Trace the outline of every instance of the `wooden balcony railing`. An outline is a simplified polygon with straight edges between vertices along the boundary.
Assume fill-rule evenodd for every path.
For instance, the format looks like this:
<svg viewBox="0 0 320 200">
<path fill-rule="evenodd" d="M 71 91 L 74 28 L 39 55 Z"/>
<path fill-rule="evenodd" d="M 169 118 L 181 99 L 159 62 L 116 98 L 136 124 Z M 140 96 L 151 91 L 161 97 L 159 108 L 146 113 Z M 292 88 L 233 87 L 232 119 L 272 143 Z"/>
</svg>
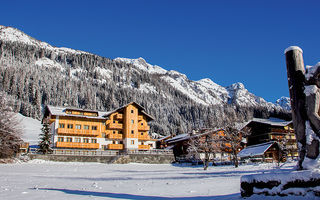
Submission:
<svg viewBox="0 0 320 200">
<path fill-rule="evenodd" d="M 70 135 L 87 136 L 98 136 L 99 134 L 97 130 L 93 130 L 77 129 L 72 129 L 62 128 L 58 128 L 57 132 L 59 136 L 60 135 Z"/>
<path fill-rule="evenodd" d="M 63 148 L 78 148 L 93 149 L 97 149 L 99 148 L 99 144 L 97 143 L 84 143 L 68 142 L 57 142 L 56 145 L 56 147 Z"/>
<path fill-rule="evenodd" d="M 148 145 L 138 145 L 138 149 L 141 150 L 149 150 L 150 148 L 150 146 Z"/>
<path fill-rule="evenodd" d="M 108 149 L 115 150 L 119 150 L 123 149 L 123 144 L 108 144 Z"/>
<path fill-rule="evenodd" d="M 139 131 L 149 131 L 150 129 L 151 128 L 147 125 L 139 125 L 138 128 Z"/>
<path fill-rule="evenodd" d="M 140 135 L 139 133 L 138 138 L 140 140 L 150 140 L 150 136 L 148 134 L 144 135 Z"/>
<path fill-rule="evenodd" d="M 109 134 L 108 137 L 110 139 L 123 139 L 123 134 Z"/>
<path fill-rule="evenodd" d="M 110 129 L 123 129 L 123 124 L 119 124 L 112 123 L 108 124 L 107 128 L 108 127 Z"/>
<path fill-rule="evenodd" d="M 116 114 L 116 119 L 120 120 L 123 119 L 123 114 L 118 114 L 120 113 Z"/>
</svg>

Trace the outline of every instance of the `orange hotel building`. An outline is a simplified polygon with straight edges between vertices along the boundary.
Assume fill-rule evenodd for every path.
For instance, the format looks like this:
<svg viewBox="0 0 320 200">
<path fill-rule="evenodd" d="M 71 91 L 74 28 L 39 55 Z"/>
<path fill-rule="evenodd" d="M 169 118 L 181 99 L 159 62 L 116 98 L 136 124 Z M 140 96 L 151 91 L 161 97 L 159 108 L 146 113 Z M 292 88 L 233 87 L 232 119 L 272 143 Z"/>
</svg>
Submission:
<svg viewBox="0 0 320 200">
<path fill-rule="evenodd" d="M 151 150 L 156 148 L 155 140 L 151 139 L 149 135 L 150 126 L 147 123 L 154 119 L 145 112 L 143 107 L 135 102 L 130 103 L 113 111 L 108 112 L 104 112 L 74 108 L 46 106 L 43 121 L 50 124 L 53 137 L 52 143 L 54 148 L 59 149 L 75 149 L 108 150 Z"/>
</svg>

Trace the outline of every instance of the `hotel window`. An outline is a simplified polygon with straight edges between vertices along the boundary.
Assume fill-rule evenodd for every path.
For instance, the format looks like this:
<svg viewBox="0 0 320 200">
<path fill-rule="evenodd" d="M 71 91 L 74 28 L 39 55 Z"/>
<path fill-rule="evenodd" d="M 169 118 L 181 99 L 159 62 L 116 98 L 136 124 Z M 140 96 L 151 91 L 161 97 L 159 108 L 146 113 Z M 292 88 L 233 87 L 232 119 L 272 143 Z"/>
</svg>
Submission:
<svg viewBox="0 0 320 200">
<path fill-rule="evenodd" d="M 81 138 L 75 138 L 75 142 L 78 143 L 82 142 L 81 141 Z"/>
<path fill-rule="evenodd" d="M 92 126 L 92 130 L 97 130 L 97 126 Z"/>
<path fill-rule="evenodd" d="M 131 144 L 134 145 L 134 140 L 131 140 Z"/>
<path fill-rule="evenodd" d="M 150 147 L 153 147 L 153 144 L 149 144 Z"/>
<path fill-rule="evenodd" d="M 134 134 L 134 131 L 132 129 L 131 134 Z"/>
<path fill-rule="evenodd" d="M 63 142 L 64 140 L 64 138 L 62 137 L 58 137 L 58 142 Z"/>
<path fill-rule="evenodd" d="M 116 141 L 112 141 L 113 144 L 116 144 Z"/>
<path fill-rule="evenodd" d="M 87 138 L 83 138 L 83 143 L 89 143 L 89 139 Z"/>
<path fill-rule="evenodd" d="M 113 119 L 113 123 L 116 123 L 115 119 L 114 121 Z"/>
<path fill-rule="evenodd" d="M 122 134 L 123 132 L 122 133 L 121 129 L 119 133 Z"/>
<path fill-rule="evenodd" d="M 141 132 L 141 135 L 143 135 L 143 132 Z"/>
<path fill-rule="evenodd" d="M 115 132 L 117 131 L 113 131 L 113 134 L 117 133 Z"/>
<path fill-rule="evenodd" d="M 68 142 L 72 142 L 72 138 L 71 137 L 67 137 L 66 140 Z"/>
<path fill-rule="evenodd" d="M 91 139 L 91 143 L 97 143 L 97 139 Z"/>
<path fill-rule="evenodd" d="M 89 125 L 84 125 L 84 127 L 82 127 L 86 130 L 89 130 Z"/>
<path fill-rule="evenodd" d="M 143 123 L 140 124 L 143 125 Z"/>
<path fill-rule="evenodd" d="M 119 144 L 123 144 L 123 141 L 119 141 Z"/>
<path fill-rule="evenodd" d="M 73 129 L 73 124 L 68 124 L 67 127 L 69 129 Z"/>
<path fill-rule="evenodd" d="M 65 124 L 64 123 L 60 123 L 59 126 L 59 128 L 65 128 Z"/>
<path fill-rule="evenodd" d="M 134 124 L 134 120 L 131 120 L 131 124 Z"/>
<path fill-rule="evenodd" d="M 144 145 L 144 142 L 141 142 L 141 145 Z"/>
<path fill-rule="evenodd" d="M 76 129 L 81 129 L 81 125 L 77 124 L 75 126 Z"/>
<path fill-rule="evenodd" d="M 131 113 L 134 113 L 134 110 L 131 110 Z"/>
</svg>

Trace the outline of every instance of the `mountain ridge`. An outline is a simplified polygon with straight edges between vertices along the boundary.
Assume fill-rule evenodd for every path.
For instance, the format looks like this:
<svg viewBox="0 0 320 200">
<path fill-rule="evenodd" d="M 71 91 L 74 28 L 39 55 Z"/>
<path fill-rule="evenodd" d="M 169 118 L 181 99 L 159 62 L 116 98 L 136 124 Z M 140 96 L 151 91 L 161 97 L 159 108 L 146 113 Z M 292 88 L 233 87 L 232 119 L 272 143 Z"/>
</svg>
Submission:
<svg viewBox="0 0 320 200">
<path fill-rule="evenodd" d="M 158 119 L 154 124 L 153 131 L 169 133 L 173 131 L 182 132 L 192 128 L 217 125 L 222 122 L 223 116 L 245 120 L 256 114 L 263 116 L 267 116 L 271 114 L 285 114 L 289 113 L 279 104 L 273 104 L 249 92 L 242 83 L 235 83 L 226 87 L 221 86 L 206 78 L 195 81 L 189 80 L 185 74 L 172 70 L 167 70 L 161 67 L 147 63 L 143 58 L 134 59 L 122 58 L 109 59 L 82 51 L 65 48 L 54 47 L 31 37 L 19 30 L 11 27 L 0 26 L 0 60 L 1 76 L 3 80 L 0 88 L 13 98 L 16 105 L 15 110 L 28 116 L 40 118 L 41 105 L 47 104 L 58 105 L 70 105 L 78 107 L 87 107 L 92 109 L 109 110 L 133 100 L 141 104 Z M 17 80 L 20 72 L 22 83 Z"/>
</svg>

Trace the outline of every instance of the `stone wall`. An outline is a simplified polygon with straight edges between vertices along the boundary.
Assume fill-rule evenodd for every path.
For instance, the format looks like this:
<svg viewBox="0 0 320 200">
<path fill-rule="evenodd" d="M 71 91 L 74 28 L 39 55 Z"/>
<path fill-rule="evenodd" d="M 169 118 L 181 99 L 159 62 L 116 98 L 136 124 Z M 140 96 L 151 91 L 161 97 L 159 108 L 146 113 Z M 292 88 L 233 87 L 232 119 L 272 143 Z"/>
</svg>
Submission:
<svg viewBox="0 0 320 200">
<path fill-rule="evenodd" d="M 165 155 L 157 154 L 156 155 L 150 154 L 131 154 L 127 155 L 109 156 L 91 156 L 69 155 L 47 155 L 35 154 L 31 154 L 29 155 L 30 159 L 40 159 L 52 161 L 67 162 L 94 162 L 105 163 L 112 164 L 110 163 L 120 164 L 124 164 L 132 162 L 139 163 L 161 164 L 169 164 L 173 162 L 174 160 L 174 155 L 172 154 L 163 154 Z"/>
</svg>

